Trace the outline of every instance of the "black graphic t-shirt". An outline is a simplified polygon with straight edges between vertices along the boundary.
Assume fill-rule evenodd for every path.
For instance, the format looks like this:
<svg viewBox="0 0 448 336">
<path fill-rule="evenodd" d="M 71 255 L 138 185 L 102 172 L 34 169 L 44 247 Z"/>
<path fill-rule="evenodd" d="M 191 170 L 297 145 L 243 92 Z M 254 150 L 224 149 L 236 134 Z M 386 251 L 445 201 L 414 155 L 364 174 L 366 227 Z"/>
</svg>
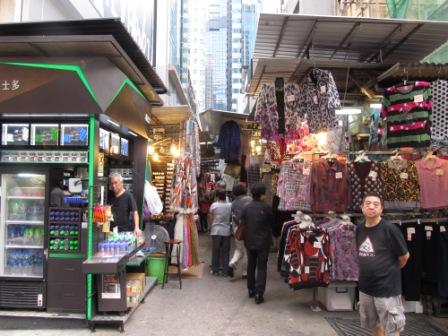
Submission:
<svg viewBox="0 0 448 336">
<path fill-rule="evenodd" d="M 111 229 L 118 225 L 118 232 L 127 231 L 134 231 L 133 217 L 133 213 L 138 210 L 137 207 L 136 202 L 133 196 L 129 191 L 125 191 L 123 194 L 118 197 L 114 197 L 110 202 L 112 208 L 112 212 L 114 220 L 111 224 Z"/>
<path fill-rule="evenodd" d="M 359 281 L 359 290 L 364 293 L 376 297 L 386 297 L 397 296 L 401 294 L 401 274 L 398 257 L 405 255 L 408 251 L 406 243 L 403 236 L 398 227 L 382 218 L 380 223 L 374 227 L 368 228 L 364 223 L 358 226 L 357 231 L 357 243 L 360 272 Z"/>
</svg>

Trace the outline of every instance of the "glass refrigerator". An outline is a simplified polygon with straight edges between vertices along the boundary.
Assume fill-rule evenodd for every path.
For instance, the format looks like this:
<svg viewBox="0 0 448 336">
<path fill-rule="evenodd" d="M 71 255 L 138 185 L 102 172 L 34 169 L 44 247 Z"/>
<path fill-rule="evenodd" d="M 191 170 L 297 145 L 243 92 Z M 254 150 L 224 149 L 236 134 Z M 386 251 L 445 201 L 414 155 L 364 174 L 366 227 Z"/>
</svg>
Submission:
<svg viewBox="0 0 448 336">
<path fill-rule="evenodd" d="M 40 172 L 2 172 L 0 179 L 0 249 L 0 279 L 7 278 L 11 280 L 25 279 L 43 281 L 44 273 L 44 242 L 46 210 L 46 196 L 47 174 Z"/>
</svg>

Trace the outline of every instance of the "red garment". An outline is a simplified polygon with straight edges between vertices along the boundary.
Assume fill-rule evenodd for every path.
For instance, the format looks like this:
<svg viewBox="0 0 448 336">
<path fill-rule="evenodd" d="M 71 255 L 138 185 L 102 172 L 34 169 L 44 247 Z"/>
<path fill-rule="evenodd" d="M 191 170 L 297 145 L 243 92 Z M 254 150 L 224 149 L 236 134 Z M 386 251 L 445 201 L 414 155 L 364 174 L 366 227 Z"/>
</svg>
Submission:
<svg viewBox="0 0 448 336">
<path fill-rule="evenodd" d="M 332 164 L 326 159 L 322 158 L 313 163 L 311 173 L 311 199 L 312 211 L 318 213 L 328 213 L 328 211 L 332 211 L 340 213 L 345 212 L 349 203 L 348 182 L 347 184 L 348 173 L 346 164 L 338 160 L 334 160 Z"/>
<path fill-rule="evenodd" d="M 291 229 L 288 234 L 284 255 L 284 259 L 289 265 L 289 270 L 288 281 L 291 287 L 295 289 L 328 285 L 330 278 L 331 259 L 330 256 L 330 244 L 328 234 L 325 230 L 319 229 L 310 230 L 302 229 L 298 226 Z"/>
</svg>

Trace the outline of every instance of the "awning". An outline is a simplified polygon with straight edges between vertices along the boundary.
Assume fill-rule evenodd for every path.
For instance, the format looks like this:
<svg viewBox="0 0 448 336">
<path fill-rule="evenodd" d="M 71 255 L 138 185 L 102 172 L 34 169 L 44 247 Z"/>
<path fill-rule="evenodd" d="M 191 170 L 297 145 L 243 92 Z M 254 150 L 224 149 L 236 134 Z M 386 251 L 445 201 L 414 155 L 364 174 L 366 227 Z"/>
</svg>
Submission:
<svg viewBox="0 0 448 336">
<path fill-rule="evenodd" d="M 212 137 L 218 135 L 222 124 L 230 120 L 234 121 L 242 128 L 246 126 L 248 115 L 237 113 L 218 110 L 209 109 L 201 113 L 199 116 L 202 127 L 202 132 L 208 132 Z"/>
<path fill-rule="evenodd" d="M 305 58 L 323 60 L 335 60 L 384 63 L 392 65 L 398 62 L 409 63 L 418 62 L 431 52 L 447 41 L 448 22 L 402 20 L 343 17 L 319 16 L 292 14 L 260 14 L 259 23 L 254 54 L 254 58 Z"/>
<path fill-rule="evenodd" d="M 187 105 L 183 105 L 179 106 L 154 107 L 152 110 L 152 124 L 164 126 L 167 125 L 175 125 L 173 124 L 179 125 L 180 122 L 187 120 L 191 117 L 191 108 Z"/>
<path fill-rule="evenodd" d="M 157 97 L 157 93 L 161 94 L 167 92 L 166 87 L 119 19 L 97 19 L 93 20 L 40 22 L 0 24 L 0 57 L 6 57 L 12 60 L 16 58 L 61 57 L 106 57 L 113 63 L 134 82 L 150 101 L 161 104 L 160 98 Z M 157 100 L 153 101 L 156 95 Z"/>
</svg>

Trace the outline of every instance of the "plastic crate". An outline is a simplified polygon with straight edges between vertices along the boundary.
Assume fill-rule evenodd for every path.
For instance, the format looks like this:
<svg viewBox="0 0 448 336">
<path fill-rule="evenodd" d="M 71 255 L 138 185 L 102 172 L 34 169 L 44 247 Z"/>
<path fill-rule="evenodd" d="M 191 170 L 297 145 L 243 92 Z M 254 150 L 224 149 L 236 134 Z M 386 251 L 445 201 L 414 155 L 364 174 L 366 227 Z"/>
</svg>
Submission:
<svg viewBox="0 0 448 336">
<path fill-rule="evenodd" d="M 333 282 L 335 283 L 330 283 L 328 287 L 319 287 L 318 290 L 317 298 L 321 305 L 323 305 L 327 311 L 353 311 L 354 307 L 355 299 L 355 290 L 357 286 L 355 282 Z"/>
</svg>

